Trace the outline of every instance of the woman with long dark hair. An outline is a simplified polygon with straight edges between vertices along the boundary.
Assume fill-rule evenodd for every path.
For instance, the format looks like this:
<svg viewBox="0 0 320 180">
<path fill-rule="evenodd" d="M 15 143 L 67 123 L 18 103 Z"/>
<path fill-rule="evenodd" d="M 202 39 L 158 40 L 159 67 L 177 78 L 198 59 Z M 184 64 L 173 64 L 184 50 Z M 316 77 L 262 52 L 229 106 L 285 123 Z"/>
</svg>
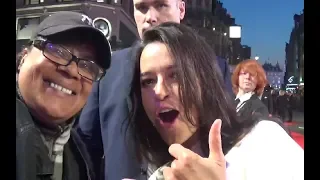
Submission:
<svg viewBox="0 0 320 180">
<path fill-rule="evenodd" d="M 303 178 L 303 150 L 296 144 L 279 124 L 270 120 L 259 119 L 258 114 L 245 117 L 240 121 L 237 116 L 233 102 L 227 95 L 222 85 L 223 83 L 220 71 L 216 61 L 214 52 L 200 36 L 187 26 L 174 23 L 164 23 L 145 32 L 141 43 L 138 45 L 134 75 L 130 97 L 132 102 L 131 115 L 128 128 L 132 128 L 135 139 L 135 143 L 140 161 L 148 164 L 147 172 L 149 179 L 195 179 L 199 180 L 235 178 L 240 179 L 298 179 Z"/>
</svg>

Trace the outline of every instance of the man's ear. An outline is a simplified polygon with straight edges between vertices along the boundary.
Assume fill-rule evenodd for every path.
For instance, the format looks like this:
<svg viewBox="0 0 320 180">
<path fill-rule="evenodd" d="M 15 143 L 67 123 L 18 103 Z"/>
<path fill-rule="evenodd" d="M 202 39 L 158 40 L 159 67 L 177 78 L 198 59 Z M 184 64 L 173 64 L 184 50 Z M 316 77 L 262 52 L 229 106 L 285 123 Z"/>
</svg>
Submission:
<svg viewBox="0 0 320 180">
<path fill-rule="evenodd" d="M 27 57 L 28 53 L 29 52 L 27 48 L 24 48 L 20 54 L 20 59 L 17 63 L 17 71 L 18 73 L 20 69 L 23 64 L 26 57 Z"/>
<path fill-rule="evenodd" d="M 185 15 L 185 10 L 186 10 L 185 6 L 185 2 L 181 0 L 179 3 L 178 7 L 180 11 L 180 20 L 183 20 Z"/>
</svg>

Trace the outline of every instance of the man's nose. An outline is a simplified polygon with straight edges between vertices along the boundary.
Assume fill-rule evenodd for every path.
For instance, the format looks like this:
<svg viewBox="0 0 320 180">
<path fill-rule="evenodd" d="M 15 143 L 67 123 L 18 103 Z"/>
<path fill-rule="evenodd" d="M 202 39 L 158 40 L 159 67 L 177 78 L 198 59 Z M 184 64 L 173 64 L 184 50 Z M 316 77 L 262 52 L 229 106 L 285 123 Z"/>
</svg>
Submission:
<svg viewBox="0 0 320 180">
<path fill-rule="evenodd" d="M 146 14 L 146 21 L 150 24 L 155 24 L 157 21 L 157 13 L 155 9 L 153 8 L 149 8 L 149 9 Z"/>
<path fill-rule="evenodd" d="M 167 86 L 163 80 L 159 79 L 155 87 L 155 94 L 158 100 L 162 101 L 163 100 L 167 98 L 169 94 L 169 91 Z"/>
<path fill-rule="evenodd" d="M 64 72 L 66 73 L 64 74 L 66 74 L 72 78 L 80 79 L 81 77 L 81 76 L 78 72 L 78 67 L 76 63 L 76 61 L 75 63 L 74 61 L 69 64 L 70 65 L 64 66 L 62 65 L 58 66 L 58 69 Z"/>
</svg>

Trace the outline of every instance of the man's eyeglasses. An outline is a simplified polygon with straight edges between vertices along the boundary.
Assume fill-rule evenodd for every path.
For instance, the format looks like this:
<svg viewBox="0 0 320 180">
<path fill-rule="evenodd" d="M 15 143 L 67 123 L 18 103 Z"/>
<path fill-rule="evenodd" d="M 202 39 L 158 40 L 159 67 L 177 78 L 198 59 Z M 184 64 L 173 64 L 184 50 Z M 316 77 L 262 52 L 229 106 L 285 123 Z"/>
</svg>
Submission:
<svg viewBox="0 0 320 180">
<path fill-rule="evenodd" d="M 68 66 L 72 61 L 76 62 L 77 66 L 78 72 L 81 76 L 92 81 L 99 81 L 105 74 L 105 70 L 103 69 L 97 64 L 94 61 L 85 59 L 79 58 L 71 53 L 69 50 L 59 45 L 51 43 L 51 42 L 44 40 L 35 40 L 34 42 L 33 40 L 33 45 L 37 48 L 42 51 L 44 56 L 48 59 L 59 65 Z"/>
</svg>

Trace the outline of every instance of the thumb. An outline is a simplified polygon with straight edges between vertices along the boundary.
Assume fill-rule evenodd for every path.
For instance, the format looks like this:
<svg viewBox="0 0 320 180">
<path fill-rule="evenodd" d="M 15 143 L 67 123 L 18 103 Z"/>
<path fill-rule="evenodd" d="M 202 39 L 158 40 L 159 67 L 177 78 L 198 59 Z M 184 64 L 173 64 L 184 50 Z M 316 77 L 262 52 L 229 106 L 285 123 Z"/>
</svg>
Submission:
<svg viewBox="0 0 320 180">
<path fill-rule="evenodd" d="M 209 158 L 218 161 L 223 161 L 224 157 L 224 155 L 222 149 L 221 132 L 221 126 L 222 122 L 221 119 L 216 119 L 212 125 L 209 134 Z"/>
</svg>

